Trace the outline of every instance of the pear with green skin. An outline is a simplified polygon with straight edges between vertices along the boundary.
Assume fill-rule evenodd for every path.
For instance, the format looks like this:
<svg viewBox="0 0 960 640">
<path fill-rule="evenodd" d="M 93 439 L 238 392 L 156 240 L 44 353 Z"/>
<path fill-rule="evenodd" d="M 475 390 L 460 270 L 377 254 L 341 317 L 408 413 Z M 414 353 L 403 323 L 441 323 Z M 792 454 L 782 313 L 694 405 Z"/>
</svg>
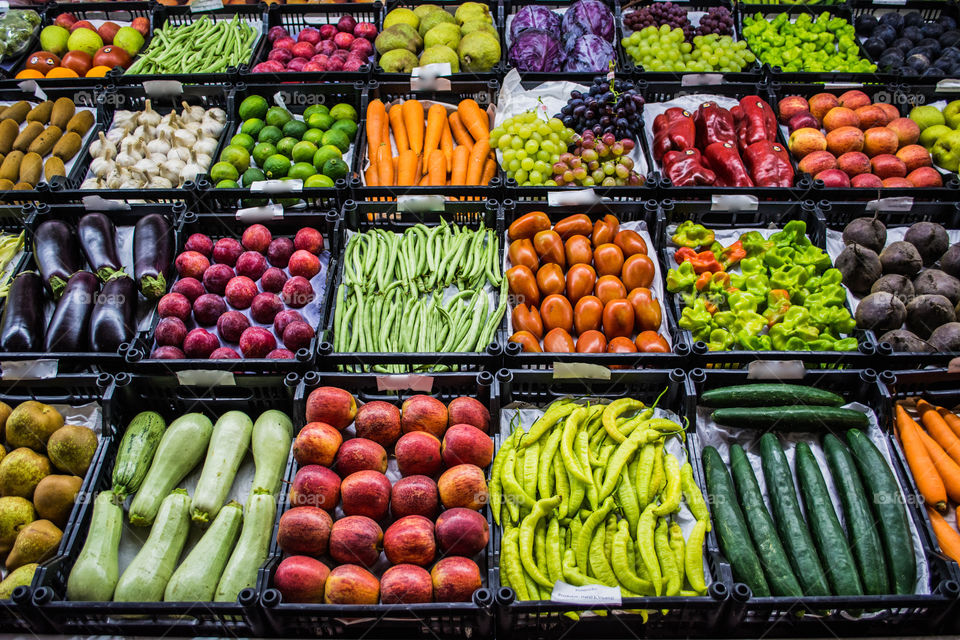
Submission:
<svg viewBox="0 0 960 640">
<path fill-rule="evenodd" d="M 960 100 L 954 100 L 947 104 L 942 113 L 945 120 L 946 125 L 953 129 L 960 127 Z"/>
<path fill-rule="evenodd" d="M 501 51 L 499 39 L 484 31 L 475 31 L 462 38 L 458 48 L 458 53 L 461 63 L 461 67 L 464 71 L 475 72 L 487 72 L 500 60 Z"/>
<path fill-rule="evenodd" d="M 13 546 L 19 532 L 30 523 L 34 521 L 36 515 L 33 506 L 30 501 L 20 497 L 10 496 L 12 497 L 0 497 L 0 556 L 6 555 Z"/>
<path fill-rule="evenodd" d="M 96 434 L 93 430 L 82 426 L 66 425 L 51 435 L 47 445 L 48 455 L 52 463 L 59 469 L 81 477 L 85 475 L 96 451 L 98 442 Z"/>
<path fill-rule="evenodd" d="M 39 565 L 36 563 L 31 563 L 22 566 L 11 572 L 0 583 L 0 600 L 9 600 L 12 596 L 13 591 L 19 586 L 28 586 L 32 583 L 34 575 Z"/>
<path fill-rule="evenodd" d="M 439 11 L 430 13 L 421 20 L 418 29 L 418 34 L 422 37 L 432 28 L 440 24 L 450 24 L 456 26 L 456 21 L 452 15 L 446 11 Z"/>
<path fill-rule="evenodd" d="M 461 29 L 455 24 L 447 23 L 443 23 L 435 26 L 425 33 L 424 38 L 424 49 L 426 50 L 437 45 L 442 45 L 456 51 L 461 39 Z"/>
<path fill-rule="evenodd" d="M 5 440 L 6 423 L 13 409 L 7 403 L 0 402 L 0 442 Z"/>
<path fill-rule="evenodd" d="M 57 410 L 46 404 L 31 400 L 21 403 L 11 412 L 6 421 L 6 441 L 13 447 L 28 447 L 36 451 L 42 451 L 51 435 L 64 425 L 64 418 Z"/>
<path fill-rule="evenodd" d="M 381 56 L 379 64 L 384 71 L 390 73 L 402 73 L 409 74 L 419 63 L 417 56 L 413 53 L 405 49 L 396 49 L 387 52 Z"/>
<path fill-rule="evenodd" d="M 49 460 L 45 457 L 26 447 L 21 447 L 11 452 L 0 461 L 0 496 L 17 496 L 28 500 L 32 500 L 36 487 L 43 478 L 51 474 L 52 468 Z"/>
<path fill-rule="evenodd" d="M 62 531 L 49 520 L 35 520 L 22 529 L 18 534 L 12 549 L 6 559 L 6 568 L 10 571 L 27 564 L 41 562 L 51 557 L 56 551 L 62 538 Z"/>
<path fill-rule="evenodd" d="M 418 28 L 420 19 L 414 11 L 404 8 L 396 8 L 387 13 L 384 18 L 383 27 L 384 30 L 398 24 L 404 24 L 415 30 Z"/>
<path fill-rule="evenodd" d="M 484 31 L 495 37 L 498 37 L 498 33 L 495 27 L 490 22 L 483 20 L 473 20 L 463 24 L 460 28 L 461 37 L 465 37 L 467 35 L 476 31 Z"/>
<path fill-rule="evenodd" d="M 423 47 L 423 41 L 418 32 L 413 28 L 405 24 L 396 24 L 382 31 L 376 38 L 374 45 L 378 53 L 382 55 L 390 51 L 398 49 L 405 49 L 415 54 Z"/>
<path fill-rule="evenodd" d="M 944 135 L 951 132 L 952 130 L 944 124 L 936 124 L 923 129 L 917 141 L 929 151 L 930 151 L 938 139 Z"/>
<path fill-rule="evenodd" d="M 931 155 L 934 163 L 938 166 L 949 171 L 956 172 L 960 166 L 960 131 L 954 130 L 940 137 L 933 146 L 931 150 Z"/>
<path fill-rule="evenodd" d="M 428 4 L 421 4 L 412 10 L 414 14 L 421 22 L 425 16 L 435 11 L 443 11 L 445 10 L 436 5 Z"/>
<path fill-rule="evenodd" d="M 458 73 L 460 70 L 457 54 L 453 49 L 444 45 L 435 45 L 424 50 L 419 59 L 419 65 L 423 66 L 436 63 L 449 63 L 451 68 L 451 73 Z"/>
<path fill-rule="evenodd" d="M 931 105 L 920 105 L 912 108 L 909 114 L 910 119 L 917 123 L 922 130 L 935 125 L 945 125 L 945 119 L 943 113 L 937 108 Z"/>
<path fill-rule="evenodd" d="M 492 19 L 489 7 L 485 4 L 474 2 L 465 2 L 457 8 L 455 15 L 457 22 L 461 25 L 473 20 L 485 20 L 492 23 Z"/>
</svg>

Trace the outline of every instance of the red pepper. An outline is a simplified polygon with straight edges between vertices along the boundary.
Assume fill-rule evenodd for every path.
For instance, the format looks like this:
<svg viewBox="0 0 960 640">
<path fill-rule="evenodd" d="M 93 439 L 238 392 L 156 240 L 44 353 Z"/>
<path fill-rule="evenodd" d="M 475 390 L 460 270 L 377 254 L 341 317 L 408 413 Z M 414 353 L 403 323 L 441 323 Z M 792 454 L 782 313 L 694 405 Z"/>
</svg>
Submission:
<svg viewBox="0 0 960 640">
<path fill-rule="evenodd" d="M 654 119 L 653 128 L 654 135 L 653 150 L 654 159 L 659 162 L 668 151 L 694 148 L 696 143 L 696 129 L 692 115 L 686 110 L 676 107 L 671 107 Z"/>
<path fill-rule="evenodd" d="M 725 270 L 736 264 L 746 256 L 746 252 L 743 246 L 742 241 L 738 240 L 721 251 L 720 261 Z"/>
<path fill-rule="evenodd" d="M 752 95 L 742 98 L 739 102 L 746 125 L 745 139 L 740 143 L 748 146 L 761 140 L 775 141 L 776 137 L 777 121 L 776 116 L 769 104 L 758 96 Z"/>
<path fill-rule="evenodd" d="M 757 187 L 789 187 L 793 186 L 794 171 L 785 148 L 780 144 L 766 140 L 762 140 L 749 145 L 744 152 L 743 158 Z"/>
<path fill-rule="evenodd" d="M 705 166 L 700 151 L 696 149 L 688 149 L 681 151 L 670 151 L 665 154 L 662 161 L 664 172 L 674 186 L 692 186 L 711 185 L 715 183 L 717 178 L 716 174 Z"/>
<path fill-rule="evenodd" d="M 786 290 L 779 289 L 775 289 L 768 292 L 767 299 L 768 307 L 762 314 L 768 321 L 768 326 L 772 326 L 782 321 L 784 316 L 791 306 L 790 295 Z"/>
<path fill-rule="evenodd" d="M 706 148 L 704 155 L 706 160 L 716 173 L 718 186 L 737 187 L 753 187 L 754 184 L 734 144 L 730 143 L 713 143 Z"/>
<path fill-rule="evenodd" d="M 674 252 L 674 259 L 678 265 L 683 263 L 683 262 L 692 258 L 695 258 L 697 254 L 695 250 L 689 247 L 682 247 Z"/>
<path fill-rule="evenodd" d="M 700 105 L 694 117 L 697 135 L 697 147 L 702 149 L 715 142 L 728 142 L 733 143 L 737 142 L 734 119 L 732 113 L 728 110 L 719 106 L 716 102 L 710 101 Z"/>
<path fill-rule="evenodd" d="M 695 287 L 697 291 L 701 291 L 708 287 L 712 279 L 712 272 L 705 272 L 701 273 L 695 282 Z"/>
</svg>

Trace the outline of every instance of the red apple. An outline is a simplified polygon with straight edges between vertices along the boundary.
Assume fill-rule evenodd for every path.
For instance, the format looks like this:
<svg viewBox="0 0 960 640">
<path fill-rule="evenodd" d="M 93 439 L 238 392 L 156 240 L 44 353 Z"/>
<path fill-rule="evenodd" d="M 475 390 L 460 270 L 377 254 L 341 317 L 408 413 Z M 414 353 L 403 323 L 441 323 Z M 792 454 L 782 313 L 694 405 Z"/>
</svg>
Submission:
<svg viewBox="0 0 960 640">
<path fill-rule="evenodd" d="M 53 23 L 69 30 L 72 25 L 77 22 L 77 18 L 74 14 L 69 12 L 60 13 L 55 19 Z"/>
<path fill-rule="evenodd" d="M 478 565 L 467 557 L 451 556 L 442 559 L 435 564 L 431 571 L 435 600 L 439 602 L 467 602 L 471 601 L 473 593 L 482 586 L 481 578 Z"/>
<path fill-rule="evenodd" d="M 894 155 L 890 154 L 880 154 L 871 159 L 872 172 L 882 179 L 893 177 L 905 177 L 907 173 L 906 164 Z"/>
<path fill-rule="evenodd" d="M 846 126 L 831 130 L 826 136 L 826 148 L 836 156 L 839 156 L 849 152 L 863 151 L 865 135 L 859 128 Z"/>
<path fill-rule="evenodd" d="M 401 436 L 394 447 L 394 451 L 401 476 L 422 475 L 433 476 L 440 472 L 443 467 L 441 448 L 441 440 L 427 432 L 415 431 Z"/>
<path fill-rule="evenodd" d="M 881 179 L 871 173 L 862 173 L 851 178 L 851 186 L 855 188 L 863 188 L 878 189 L 883 186 Z"/>
<path fill-rule="evenodd" d="M 462 556 L 471 557 L 482 551 L 487 546 L 489 539 L 489 528 L 486 518 L 476 511 L 465 508 L 453 508 L 442 512 L 436 521 L 435 534 L 441 551 L 446 555 Z"/>
<path fill-rule="evenodd" d="M 840 106 L 832 108 L 824 117 L 823 122 L 823 128 L 828 132 L 842 126 L 850 126 L 859 128 L 860 124 L 859 118 L 855 111 L 845 107 Z"/>
<path fill-rule="evenodd" d="M 422 475 L 412 475 L 400 479 L 393 485 L 391 493 L 391 511 L 394 518 L 398 518 L 410 515 L 420 515 L 431 519 L 435 517 L 439 507 L 439 497 L 436 483 L 429 477 Z"/>
<path fill-rule="evenodd" d="M 356 435 L 361 438 L 366 438 L 378 443 L 384 447 L 388 447 L 394 444 L 401 434 L 401 417 L 400 410 L 393 404 L 382 401 L 373 401 L 361 406 L 357 412 L 355 419 Z"/>
<path fill-rule="evenodd" d="M 447 427 L 448 416 L 446 406 L 439 400 L 430 396 L 422 395 L 415 395 L 404 401 L 402 408 L 402 429 L 404 433 L 416 431 L 424 431 L 433 435 L 441 439 Z"/>
<path fill-rule="evenodd" d="M 344 564 L 333 569 L 327 578 L 324 594 L 324 604 L 377 604 L 379 600 L 379 594 L 380 584 L 376 577 L 364 568 L 353 564 Z"/>
<path fill-rule="evenodd" d="M 343 439 L 339 431 L 330 425 L 322 422 L 311 422 L 302 428 L 293 443 L 293 454 L 299 465 L 307 465 L 314 464 L 328 467 L 332 465 Z"/>
<path fill-rule="evenodd" d="M 848 90 L 839 96 L 838 99 L 840 106 L 855 110 L 860 107 L 866 106 L 871 104 L 871 100 L 867 94 L 860 90 Z"/>
<path fill-rule="evenodd" d="M 837 167 L 837 159 L 833 154 L 828 151 L 815 151 L 803 157 L 798 164 L 799 169 L 804 172 L 813 175 L 825 170 Z"/>
<path fill-rule="evenodd" d="M 109 45 L 113 43 L 113 39 L 116 33 L 120 28 L 121 26 L 111 21 L 105 21 L 97 30 L 97 31 L 104 43 Z"/>
<path fill-rule="evenodd" d="M 378 560 L 382 546 L 383 532 L 379 525 L 372 519 L 362 516 L 347 516 L 334 522 L 329 539 L 329 554 L 337 562 L 342 564 L 357 563 L 367 567 L 372 567 Z"/>
<path fill-rule="evenodd" d="M 788 131 L 791 133 L 799 129 L 808 128 L 819 130 L 820 128 L 820 123 L 813 115 L 805 111 L 794 114 L 787 123 Z"/>
<path fill-rule="evenodd" d="M 792 132 L 788 140 L 788 147 L 795 158 L 801 158 L 813 152 L 826 150 L 828 146 L 827 140 L 822 132 L 818 129 L 808 127 L 798 129 Z"/>
<path fill-rule="evenodd" d="M 489 433 L 490 414 L 489 409 L 476 399 L 471 397 L 458 397 L 451 401 L 447 406 L 448 416 L 448 427 L 457 424 L 466 424 L 471 425 L 479 429 L 485 433 Z"/>
<path fill-rule="evenodd" d="M 895 154 L 899 146 L 899 139 L 896 133 L 892 130 L 884 126 L 880 126 L 867 129 L 864 133 L 864 146 L 863 151 L 872 158 L 877 155 L 886 154 Z"/>
<path fill-rule="evenodd" d="M 814 176 L 814 179 L 822 181 L 825 187 L 832 188 L 841 188 L 850 187 L 850 180 L 848 175 L 839 169 L 831 169 L 819 173 Z"/>
<path fill-rule="evenodd" d="M 149 20 L 145 17 L 141 16 L 133 19 L 130 26 L 137 30 L 140 34 L 146 38 L 149 33 L 150 25 Z"/>
<path fill-rule="evenodd" d="M 357 413 L 357 407 L 355 399 L 352 394 L 342 389 L 326 386 L 312 390 L 308 396 L 306 404 L 306 418 L 308 422 L 325 422 L 340 430 L 350 425 Z"/>
<path fill-rule="evenodd" d="M 919 125 L 909 118 L 901 117 L 897 117 L 887 124 L 887 128 L 891 129 L 897 134 L 900 147 L 903 147 L 914 144 L 918 141 L 920 133 Z"/>
<path fill-rule="evenodd" d="M 838 98 L 832 94 L 828 93 L 819 93 L 808 99 L 809 110 L 821 123 L 825 115 L 833 108 L 840 106 Z"/>
<path fill-rule="evenodd" d="M 364 470 L 352 474 L 344 478 L 341 485 L 342 511 L 347 515 L 365 516 L 374 520 L 383 520 L 388 513 L 391 488 L 390 482 L 384 474 L 378 471 Z"/>
<path fill-rule="evenodd" d="M 283 559 L 277 568 L 273 578 L 274 587 L 280 591 L 284 602 L 293 603 L 318 603 L 323 602 L 324 588 L 330 569 L 323 563 L 309 556 L 294 555 Z"/>
<path fill-rule="evenodd" d="M 794 114 L 805 112 L 809 112 L 809 105 L 806 99 L 798 95 L 796 96 L 788 96 L 780 100 L 778 104 L 778 110 L 779 118 L 782 123 L 787 123 Z"/>
<path fill-rule="evenodd" d="M 438 481 L 438 490 L 441 502 L 445 508 L 464 507 L 476 510 L 480 510 L 486 503 L 488 499 L 488 491 L 484 473 L 479 467 L 471 464 L 461 464 L 449 469 L 442 474 Z"/>
<path fill-rule="evenodd" d="M 96 27 L 90 22 L 86 20 L 77 21 L 70 25 L 69 29 L 71 33 L 81 28 L 85 28 L 95 32 L 96 34 L 97 30 Z"/>
<path fill-rule="evenodd" d="M 383 550 L 390 564 L 413 564 L 421 566 L 426 566 L 434 560 L 436 553 L 436 541 L 434 535 L 434 526 L 432 521 L 425 517 L 417 515 L 411 515 L 400 518 L 390 525 L 384 534 L 383 543 Z"/>
<path fill-rule="evenodd" d="M 333 511 L 339 502 L 341 481 L 339 476 L 327 467 L 316 465 L 308 465 L 299 469 L 296 474 L 289 493 L 289 501 L 292 506 L 310 506 L 319 507 L 329 512 Z"/>
<path fill-rule="evenodd" d="M 461 464 L 473 464 L 483 469 L 493 460 L 493 441 L 486 433 L 470 425 L 460 424 L 449 428 L 444 436 L 441 451 L 444 463 L 448 468 Z"/>
<path fill-rule="evenodd" d="M 887 124 L 900 117 L 900 113 L 898 108 L 891 104 L 882 102 L 880 103 L 875 103 L 875 106 L 879 107 L 886 114 Z"/>
<path fill-rule="evenodd" d="M 905 178 L 895 177 L 883 179 L 882 184 L 883 188 L 913 188 L 915 185 Z"/>
<path fill-rule="evenodd" d="M 870 160 L 863 152 L 847 152 L 837 159 L 837 168 L 844 172 L 851 178 L 857 175 L 870 172 L 872 167 Z"/>
<path fill-rule="evenodd" d="M 854 110 L 860 121 L 859 127 L 864 130 L 876 127 L 882 127 L 886 125 L 889 120 L 885 111 L 877 105 L 868 105 Z"/>
<path fill-rule="evenodd" d="M 359 437 L 350 439 L 341 445 L 336 458 L 336 470 L 341 476 L 346 477 L 354 473 L 365 470 L 371 470 L 385 473 L 387 469 L 387 452 L 381 445 L 371 440 Z"/>
<path fill-rule="evenodd" d="M 910 144 L 899 149 L 895 155 L 904 162 L 909 172 L 921 167 L 928 167 L 932 166 L 932 160 L 929 152 L 923 146 L 916 144 Z"/>
<path fill-rule="evenodd" d="M 318 557 L 324 555 L 327 551 L 333 522 L 328 512 L 320 508 L 311 506 L 300 506 L 289 509 L 282 514 L 279 520 L 277 534 L 277 544 L 286 554 L 303 555 Z"/>
<path fill-rule="evenodd" d="M 919 167 L 910 172 L 905 178 L 915 187 L 943 187 L 943 182 L 941 174 L 935 169 L 931 167 Z"/>
<path fill-rule="evenodd" d="M 420 566 L 409 564 L 399 564 L 386 570 L 381 579 L 381 603 L 386 604 L 403 604 L 426 603 L 432 602 L 433 596 L 433 587 L 430 573 Z"/>
</svg>

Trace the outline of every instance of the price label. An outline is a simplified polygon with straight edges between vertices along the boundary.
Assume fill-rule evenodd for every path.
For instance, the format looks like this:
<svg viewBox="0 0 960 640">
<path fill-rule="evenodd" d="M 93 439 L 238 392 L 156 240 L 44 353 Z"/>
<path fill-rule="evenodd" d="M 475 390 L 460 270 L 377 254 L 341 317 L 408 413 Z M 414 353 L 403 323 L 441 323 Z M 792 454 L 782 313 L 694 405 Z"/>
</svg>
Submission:
<svg viewBox="0 0 960 640">
<path fill-rule="evenodd" d="M 863 83 L 845 82 L 825 82 L 823 85 L 825 89 L 840 90 L 859 89 L 863 87 Z"/>
<path fill-rule="evenodd" d="M 187 386 L 215 387 L 216 386 L 236 386 L 236 382 L 233 373 L 229 371 L 207 370 L 186 370 L 177 372 L 177 378 L 180 385 Z"/>
<path fill-rule="evenodd" d="M 251 193 L 275 194 L 289 194 L 302 192 L 303 186 L 303 181 L 299 179 L 293 179 L 289 180 L 270 180 L 256 181 L 251 183 L 250 188 Z"/>
<path fill-rule="evenodd" d="M 553 380 L 574 379 L 605 380 L 611 380 L 611 370 L 605 366 L 587 363 L 567 362 L 553 362 Z"/>
<path fill-rule="evenodd" d="M 591 205 L 601 202 L 602 200 L 591 187 L 587 189 L 577 189 L 558 191 L 552 191 L 547 193 L 548 206 L 574 206 Z"/>
<path fill-rule="evenodd" d="M 38 100 L 44 101 L 47 99 L 47 95 L 35 80 L 25 80 L 17 84 L 22 91 L 28 93 L 32 93 Z"/>
<path fill-rule="evenodd" d="M 401 195 L 397 197 L 397 212 L 404 212 L 421 213 L 430 212 L 443 212 L 445 209 L 445 198 L 440 195 Z"/>
<path fill-rule="evenodd" d="M 224 5 L 222 0 L 192 0 L 189 5 L 191 13 L 195 13 L 212 11 L 220 9 L 223 9 Z"/>
<path fill-rule="evenodd" d="M 734 212 L 743 211 L 756 211 L 758 208 L 758 197 L 750 195 L 712 195 L 711 210 L 716 211 Z"/>
<path fill-rule="evenodd" d="M 250 207 L 237 210 L 235 218 L 241 222 L 250 223 L 282 220 L 284 212 L 283 206 L 278 204 L 257 207 Z"/>
<path fill-rule="evenodd" d="M 154 99 L 172 96 L 178 96 L 183 94 L 183 86 L 181 82 L 176 80 L 147 80 L 142 83 L 147 96 Z"/>
<path fill-rule="evenodd" d="M 276 105 L 284 109 L 287 109 L 283 92 L 279 91 L 274 94 L 273 98 Z"/>
<path fill-rule="evenodd" d="M 35 360 L 13 361 L 0 361 L 0 379 L 7 380 L 34 380 L 55 378 L 58 373 L 58 360 L 54 359 L 39 359 Z"/>
<path fill-rule="evenodd" d="M 113 211 L 130 210 L 131 208 L 127 202 L 119 200 L 108 200 L 96 195 L 90 195 L 82 197 L 82 203 L 85 209 L 89 211 Z"/>
<path fill-rule="evenodd" d="M 899 211 L 903 212 L 911 210 L 913 205 L 913 198 L 909 196 L 895 197 L 883 198 L 867 202 L 865 209 L 868 211 Z"/>
<path fill-rule="evenodd" d="M 411 90 L 416 91 L 447 91 L 451 90 L 451 82 L 444 77 L 452 75 L 452 69 L 450 63 L 433 63 L 427 65 L 416 67 L 412 70 L 410 81 Z"/>
<path fill-rule="evenodd" d="M 905 5 L 907 0 L 874 0 L 874 3 L 880 5 Z"/>
<path fill-rule="evenodd" d="M 776 380 L 797 379 L 802 379 L 806 372 L 803 362 L 799 360 L 782 361 L 772 360 L 757 360 L 752 362 L 748 366 L 748 379 Z"/>
<path fill-rule="evenodd" d="M 377 376 L 377 381 L 378 391 L 396 391 L 407 390 L 428 393 L 432 392 L 433 376 L 414 374 L 407 375 L 387 375 Z"/>
<path fill-rule="evenodd" d="M 936 87 L 937 91 L 954 92 L 960 91 L 960 79 L 954 78 L 948 78 L 938 81 Z"/>
<path fill-rule="evenodd" d="M 722 83 L 722 74 L 702 73 L 696 73 L 692 74 L 684 74 L 681 79 L 681 86 L 718 85 Z"/>
<path fill-rule="evenodd" d="M 554 584 L 551 596 L 551 601 L 567 604 L 590 606 L 598 605 L 617 606 L 622 606 L 622 597 L 619 587 L 610 587 L 602 585 L 588 585 L 577 587 L 559 580 Z"/>
</svg>

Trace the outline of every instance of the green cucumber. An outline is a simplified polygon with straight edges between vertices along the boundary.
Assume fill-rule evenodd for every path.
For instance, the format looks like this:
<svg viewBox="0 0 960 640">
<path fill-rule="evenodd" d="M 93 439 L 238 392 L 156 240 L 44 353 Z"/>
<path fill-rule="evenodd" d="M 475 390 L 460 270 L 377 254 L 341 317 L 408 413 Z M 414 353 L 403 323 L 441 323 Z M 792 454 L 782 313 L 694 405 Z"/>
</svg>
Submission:
<svg viewBox="0 0 960 640">
<path fill-rule="evenodd" d="M 213 430 L 213 423 L 205 416 L 198 413 L 189 413 L 172 422 L 163 435 L 146 476 L 130 506 L 128 515 L 131 523 L 137 526 L 146 526 L 153 523 L 161 503 L 170 493 L 190 472 L 204 456 Z"/>
<path fill-rule="evenodd" d="M 122 503 L 112 491 L 102 491 L 95 499 L 90 524 L 84 545 L 68 576 L 66 594 L 68 601 L 108 601 L 112 599 L 119 575 L 119 547 L 122 530 L 123 514 Z"/>
<path fill-rule="evenodd" d="M 191 513 L 192 521 L 206 527 L 216 516 L 226 499 L 240 465 L 250 445 L 253 422 L 246 414 L 240 411 L 228 411 L 221 416 L 214 425 L 201 474 L 194 492 Z"/>
<path fill-rule="evenodd" d="M 784 548 L 764 502 L 755 474 L 742 447 L 735 444 L 730 447 L 730 468 L 733 480 L 751 537 L 763 567 L 771 591 L 774 596 L 802 597 L 803 592 L 792 570 Z"/>
<path fill-rule="evenodd" d="M 887 575 L 887 567 L 882 544 L 869 507 L 864 488 L 859 476 L 851 453 L 841 440 L 832 434 L 824 436 L 823 446 L 829 468 L 844 511 L 844 515 L 850 546 L 858 567 L 864 591 L 867 595 L 885 595 L 890 593 L 890 586 Z"/>
<path fill-rule="evenodd" d="M 702 458 L 710 502 L 712 506 L 712 515 L 721 550 L 729 562 L 735 579 L 748 585 L 755 596 L 770 596 L 770 590 L 759 559 L 751 541 L 750 535 L 742 512 L 738 504 L 730 475 L 717 450 L 710 445 L 702 450 Z"/>
<path fill-rule="evenodd" d="M 188 536 L 190 525 L 189 517 L 190 497 L 184 489 L 175 489 L 162 502 L 149 536 L 135 557 L 127 567 L 119 579 L 113 599 L 119 602 L 157 602 L 162 601 L 166 585 L 173 573 Z"/>
<path fill-rule="evenodd" d="M 239 534 L 243 515 L 242 505 L 232 500 L 221 509 L 211 525 L 180 564 L 167 584 L 164 593 L 164 601 L 193 602 L 211 602 L 222 573 Z"/>
<path fill-rule="evenodd" d="M 845 435 L 862 480 L 870 495 L 886 557 L 892 585 L 896 594 L 911 594 L 915 592 L 917 570 L 912 537 L 900 488 L 884 456 L 864 432 L 852 428 Z"/>
<path fill-rule="evenodd" d="M 761 463 L 767 490 L 777 528 L 791 564 L 805 596 L 830 596 L 830 590 L 810 534 L 801 512 L 791 471 L 777 437 L 771 433 L 765 433 L 760 440 Z"/>
<path fill-rule="evenodd" d="M 840 396 L 831 392 L 808 386 L 788 384 L 745 384 L 709 390 L 701 395 L 700 403 L 704 406 L 718 408 L 791 406 L 792 405 L 805 405 L 841 407 L 846 401 Z"/>
<path fill-rule="evenodd" d="M 822 406 L 771 406 L 769 407 L 724 408 L 715 410 L 712 414 L 712 418 L 718 425 L 765 430 L 808 432 L 813 431 L 827 431 L 833 429 L 864 428 L 870 424 L 865 413 L 850 409 Z"/>
<path fill-rule="evenodd" d="M 120 443 L 112 474 L 112 488 L 121 503 L 126 496 L 136 493 L 144 480 L 167 425 L 160 414 L 150 411 L 145 411 L 136 415 L 129 424 Z"/>
<path fill-rule="evenodd" d="M 806 507 L 807 519 L 822 560 L 827 578 L 834 594 L 839 595 L 863 595 L 863 590 L 853 557 L 848 546 L 844 531 L 837 516 L 818 463 L 809 445 L 805 442 L 798 442 L 795 451 L 795 465 L 800 492 Z"/>
<path fill-rule="evenodd" d="M 293 425 L 289 417 L 281 411 L 268 409 L 259 416 L 253 426 L 251 445 L 255 466 L 255 473 L 252 485 L 253 489 L 262 488 L 277 496 L 280 488 L 291 446 L 293 435 Z"/>
<path fill-rule="evenodd" d="M 240 536 L 220 579 L 214 597 L 215 602 L 235 602 L 242 589 L 255 586 L 259 569 L 266 560 L 272 536 L 274 521 L 276 514 L 276 500 L 274 495 L 264 489 L 253 489 L 244 508 L 243 524 Z"/>
</svg>

